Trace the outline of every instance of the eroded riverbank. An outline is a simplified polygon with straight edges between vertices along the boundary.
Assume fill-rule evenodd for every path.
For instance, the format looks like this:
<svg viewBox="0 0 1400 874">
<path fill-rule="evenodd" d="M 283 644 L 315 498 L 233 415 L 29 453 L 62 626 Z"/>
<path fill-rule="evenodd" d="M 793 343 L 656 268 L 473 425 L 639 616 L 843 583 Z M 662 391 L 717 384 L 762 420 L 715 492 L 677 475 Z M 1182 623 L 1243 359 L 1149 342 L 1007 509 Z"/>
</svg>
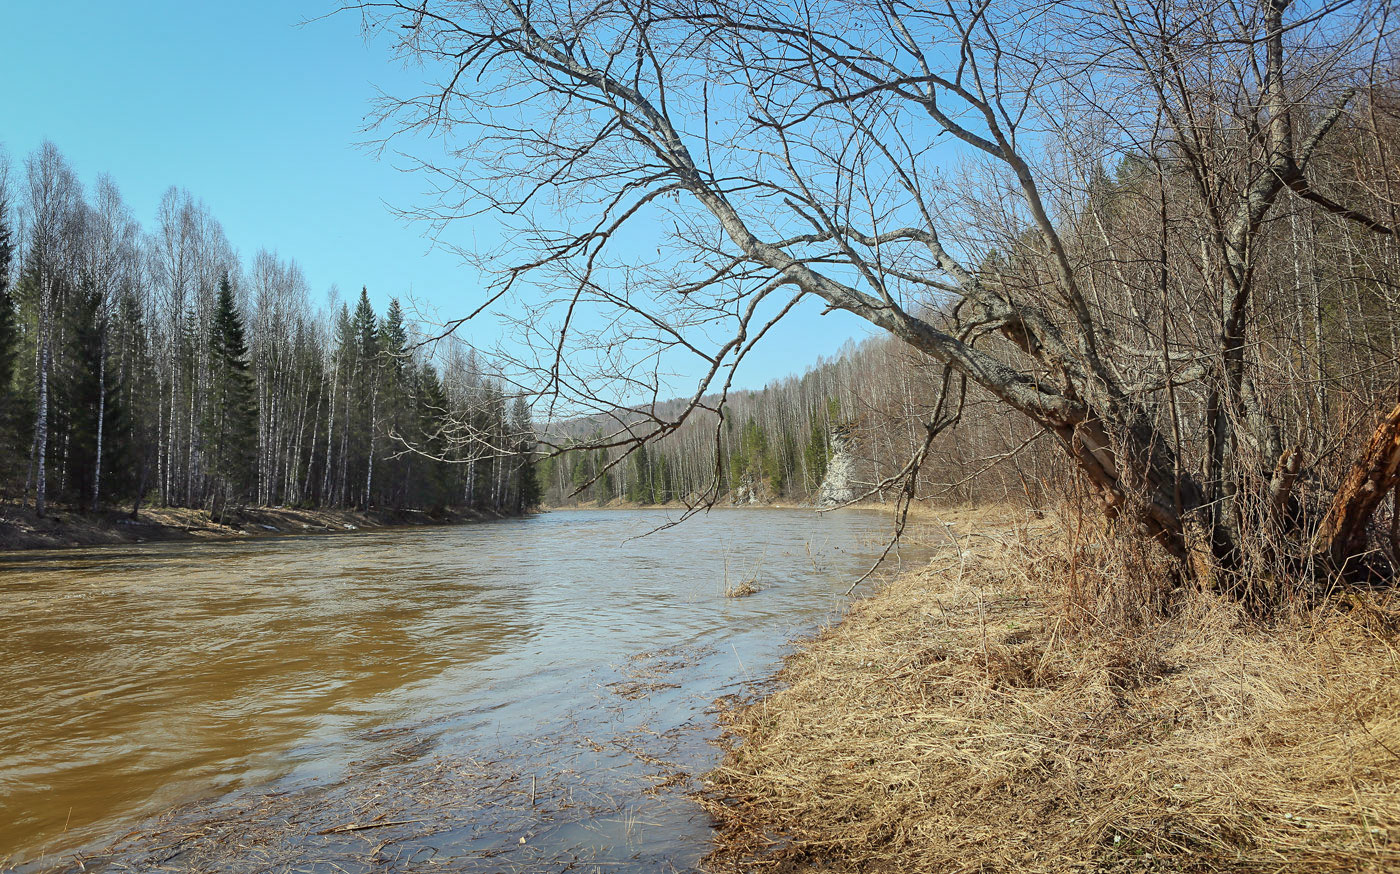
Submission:
<svg viewBox="0 0 1400 874">
<path fill-rule="evenodd" d="M 328 859 L 346 870 L 393 869 L 451 857 L 456 870 L 566 870 L 586 859 L 608 870 L 683 870 L 710 850 L 710 823 L 683 793 L 715 761 L 713 701 L 771 672 L 789 640 L 842 609 L 844 589 L 881 548 L 891 525 L 886 515 L 763 510 L 717 513 L 641 538 L 674 517 L 663 512 L 559 512 L 487 525 L 251 542 L 239 548 L 175 544 L 61 554 L 63 563 L 28 564 L 0 580 L 0 596 L 19 633 L 3 642 L 0 714 L 0 855 L 31 868 L 77 868 L 72 851 L 82 848 L 85 869 L 261 870 L 273 861 L 294 865 Z M 726 580 L 756 577 L 760 592 L 742 599 L 724 597 Z"/>
<path fill-rule="evenodd" d="M 430 511 L 407 509 L 340 510 L 332 509 L 305 510 L 282 507 L 242 507 L 228 510 L 216 521 L 207 510 L 171 507 L 143 509 L 134 520 L 127 511 L 82 512 L 59 506 L 40 519 L 30 509 L 0 504 L 0 551 L 53 550 L 82 547 L 179 541 L 241 540 L 253 537 L 340 533 L 376 529 L 467 524 L 501 517 L 477 511 L 449 509 Z"/>
</svg>

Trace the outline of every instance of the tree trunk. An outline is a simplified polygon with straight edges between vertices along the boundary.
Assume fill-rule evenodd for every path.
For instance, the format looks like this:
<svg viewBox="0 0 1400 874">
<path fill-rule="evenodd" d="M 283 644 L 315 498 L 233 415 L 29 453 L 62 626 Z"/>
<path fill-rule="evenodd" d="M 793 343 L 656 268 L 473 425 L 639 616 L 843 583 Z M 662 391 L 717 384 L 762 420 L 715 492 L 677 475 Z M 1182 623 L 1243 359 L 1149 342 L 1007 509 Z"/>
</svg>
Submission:
<svg viewBox="0 0 1400 874">
<path fill-rule="evenodd" d="M 129 518 L 134 521 L 139 520 L 139 511 L 145 491 L 148 472 L 148 461 L 144 456 L 140 465 L 135 496 Z"/>
<path fill-rule="evenodd" d="M 376 380 L 376 386 L 371 392 L 371 412 L 369 426 L 367 461 L 367 468 L 365 484 L 365 493 L 363 497 L 363 509 L 367 511 L 370 507 L 374 460 L 376 420 L 377 416 L 377 397 L 378 389 Z"/>
<path fill-rule="evenodd" d="M 1354 570 L 1355 559 L 1366 550 L 1367 527 L 1376 509 L 1389 493 L 1400 487 L 1400 403 L 1378 425 L 1365 449 L 1352 466 L 1335 495 L 1319 529 L 1317 539 L 1319 550 L 1333 569 L 1340 571 Z"/>
<path fill-rule="evenodd" d="M 35 427 L 35 436 L 37 465 L 35 510 L 37 516 L 42 518 L 46 512 L 47 470 L 47 447 L 49 440 L 49 356 L 47 331 L 41 328 L 41 344 L 37 419 Z"/>
<path fill-rule="evenodd" d="M 105 374 L 106 340 L 104 327 L 103 341 L 101 345 L 99 367 L 99 402 L 97 414 L 96 453 L 94 471 L 94 479 L 91 506 L 91 512 L 96 513 L 99 506 L 101 481 L 105 415 L 105 407 L 106 391 Z"/>
<path fill-rule="evenodd" d="M 327 435 L 321 491 L 319 497 L 319 502 L 322 507 L 333 503 L 331 494 L 333 451 L 335 413 L 338 388 L 339 364 L 332 371 L 332 381 L 328 400 Z"/>
</svg>

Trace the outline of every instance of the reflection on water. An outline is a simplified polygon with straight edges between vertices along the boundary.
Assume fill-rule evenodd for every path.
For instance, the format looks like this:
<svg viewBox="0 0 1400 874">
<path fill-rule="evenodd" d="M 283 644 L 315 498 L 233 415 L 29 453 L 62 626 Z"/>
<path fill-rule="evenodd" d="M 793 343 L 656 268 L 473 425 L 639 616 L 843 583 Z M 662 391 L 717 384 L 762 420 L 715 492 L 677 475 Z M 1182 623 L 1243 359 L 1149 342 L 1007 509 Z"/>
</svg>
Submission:
<svg viewBox="0 0 1400 874">
<path fill-rule="evenodd" d="M 682 805 L 658 806 L 644 823 L 624 800 L 607 809 L 626 811 L 614 830 L 583 817 L 544 813 L 538 794 L 618 791 L 618 750 L 607 745 L 630 732 L 666 740 L 672 758 L 703 767 L 704 744 L 680 743 L 675 732 L 704 725 L 707 702 L 773 667 L 783 642 L 839 607 L 844 584 L 873 557 L 889 523 L 878 514 L 737 510 L 714 513 L 639 539 L 668 518 L 659 511 L 570 511 L 467 527 L 204 545 L 172 544 L 0 558 L 0 773 L 0 866 L 112 840 L 154 812 L 243 787 L 353 794 L 356 780 L 393 778 L 377 764 L 368 775 L 349 765 L 385 756 L 422 794 L 435 778 L 412 770 L 431 766 L 438 778 L 467 763 L 510 760 L 533 778 L 527 823 L 491 824 L 511 805 L 479 799 L 454 813 L 446 795 L 431 803 L 433 854 L 486 853 L 501 868 L 519 830 L 533 827 L 529 853 L 543 853 L 538 835 L 553 830 L 558 847 L 624 843 L 619 858 L 697 858 L 704 849 L 704 824 Z M 724 598 L 724 585 L 757 572 L 762 592 L 744 599 Z M 563 765 L 556 742 L 563 736 L 586 744 Z M 283 836 L 290 847 L 317 828 Z"/>
</svg>

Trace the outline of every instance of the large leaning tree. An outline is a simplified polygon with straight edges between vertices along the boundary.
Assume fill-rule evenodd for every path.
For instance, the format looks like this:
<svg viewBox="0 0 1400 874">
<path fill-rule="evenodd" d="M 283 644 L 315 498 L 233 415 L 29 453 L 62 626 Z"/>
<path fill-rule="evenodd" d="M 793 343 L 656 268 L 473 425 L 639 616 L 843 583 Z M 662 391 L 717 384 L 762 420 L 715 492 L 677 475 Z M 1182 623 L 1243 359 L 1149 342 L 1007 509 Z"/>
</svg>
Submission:
<svg viewBox="0 0 1400 874">
<path fill-rule="evenodd" d="M 1325 218 L 1332 233 L 1389 264 L 1395 242 L 1392 147 L 1396 37 L 1387 5 L 1369 0 L 1301 4 L 1287 0 L 935 0 L 816 0 L 782 3 L 742 0 L 419 0 L 354 4 L 367 31 L 434 76 L 431 91 L 387 99 L 376 122 L 386 142 L 403 133 L 440 135 L 447 157 L 421 163 L 440 196 L 418 213 L 442 227 L 465 215 L 496 215 L 505 240 L 490 256 L 523 327 L 540 349 L 537 366 L 557 398 L 646 397 L 678 354 L 703 361 L 705 374 L 688 405 L 648 406 L 600 443 L 626 447 L 671 433 L 685 417 L 717 405 L 742 358 L 804 298 L 857 315 L 910 345 L 942 369 L 946 401 L 929 437 L 950 420 L 960 391 L 969 386 L 1026 415 L 1059 443 L 1117 523 L 1138 526 L 1210 585 L 1235 586 L 1249 561 L 1268 560 L 1298 580 L 1393 572 L 1367 557 L 1372 518 L 1400 477 L 1400 408 L 1371 404 L 1366 437 L 1348 439 L 1349 475 L 1307 495 L 1311 460 L 1296 445 L 1297 413 L 1271 376 L 1267 297 L 1281 280 L 1280 230 L 1300 215 Z M 1384 159 L 1348 158 L 1330 144 L 1342 130 Z"/>
</svg>

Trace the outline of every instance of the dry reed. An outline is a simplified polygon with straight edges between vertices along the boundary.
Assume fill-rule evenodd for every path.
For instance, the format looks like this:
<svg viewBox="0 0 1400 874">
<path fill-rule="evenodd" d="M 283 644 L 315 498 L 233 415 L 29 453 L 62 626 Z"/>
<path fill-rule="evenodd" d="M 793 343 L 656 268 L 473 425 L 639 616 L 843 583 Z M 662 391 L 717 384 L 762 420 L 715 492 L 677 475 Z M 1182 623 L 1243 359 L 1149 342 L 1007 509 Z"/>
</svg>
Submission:
<svg viewBox="0 0 1400 874">
<path fill-rule="evenodd" d="M 727 755 L 700 797 L 719 827 L 720 845 L 708 862 L 716 870 L 819 871 L 1400 871 L 1400 663 L 1395 646 L 1400 607 L 1391 595 L 1369 595 L 1255 622 L 1230 603 L 1193 590 L 1172 590 L 1161 558 L 1069 521 L 987 537 L 960 536 L 926 570 L 897 578 L 788 660 L 778 692 L 726 712 Z"/>
</svg>

